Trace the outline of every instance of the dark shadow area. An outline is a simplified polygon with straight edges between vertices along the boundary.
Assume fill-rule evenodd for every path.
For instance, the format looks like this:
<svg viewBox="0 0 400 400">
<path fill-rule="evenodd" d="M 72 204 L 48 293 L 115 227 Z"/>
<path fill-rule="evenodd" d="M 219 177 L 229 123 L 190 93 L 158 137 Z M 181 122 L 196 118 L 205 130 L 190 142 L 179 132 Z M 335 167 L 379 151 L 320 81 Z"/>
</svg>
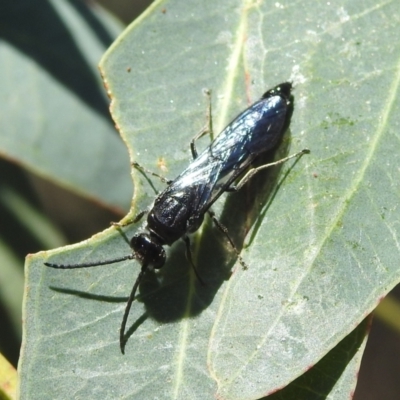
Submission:
<svg viewBox="0 0 400 400">
<path fill-rule="evenodd" d="M 21 270 L 23 267 L 23 262 L 25 255 L 43 247 L 43 245 L 32 232 L 27 232 L 26 227 L 22 221 L 14 214 L 10 210 L 6 205 L 7 203 L 4 198 L 9 192 L 22 199 L 33 208 L 40 210 L 41 206 L 26 174 L 21 168 L 0 158 L 0 225 L 2 228 L 0 236 L 2 241 L 17 254 L 21 255 Z"/>
<path fill-rule="evenodd" d="M 399 373 L 400 369 L 400 338 L 399 331 L 385 322 L 376 315 L 373 320 L 366 348 L 364 353 L 354 398 L 354 400 L 374 400 L 378 399 L 393 400 L 399 399 L 400 387 Z M 397 285 L 390 293 L 390 297 L 394 300 L 400 302 L 400 285 Z M 391 316 L 395 319 L 395 314 Z"/>
<path fill-rule="evenodd" d="M 86 299 L 109 303 L 122 303 L 127 301 L 129 297 L 121 297 L 102 295 L 75 290 L 66 288 L 53 286 L 49 286 L 50 289 L 59 293 L 62 293 L 75 296 Z"/>
<path fill-rule="evenodd" d="M 129 339 L 136 331 L 139 327 L 141 325 L 148 319 L 149 315 L 147 312 L 145 312 L 133 323 L 125 333 L 124 337 L 124 341 L 122 346 L 123 352 L 125 351 L 125 347 L 126 343 Z"/>
<path fill-rule="evenodd" d="M 322 359 L 306 372 L 280 391 L 266 397 L 260 400 L 282 400 L 292 398 L 298 400 L 323 400 L 328 398 L 330 392 L 345 370 L 348 364 L 356 354 L 362 343 L 371 323 L 371 316 L 369 316 L 354 330 L 322 358 Z"/>
<path fill-rule="evenodd" d="M 21 343 L 17 334 L 13 328 L 12 320 L 7 310 L 0 301 L 0 319 L 1 323 L 0 344 L 0 350 L 4 357 L 16 368 L 18 361 Z"/>
<path fill-rule="evenodd" d="M 82 55 L 81 50 L 75 43 L 75 39 L 71 34 L 69 29 L 49 1 L 43 0 L 37 0 L 33 2 L 28 0 L 20 0 L 16 2 L 7 2 L 0 7 L 0 39 L 6 41 L 37 63 L 49 74 L 99 114 L 104 116 L 112 125 L 109 115 L 108 102 L 100 85 L 93 69 Z M 93 32 L 106 47 L 112 43 L 113 39 L 103 27 L 101 23 L 84 3 L 78 0 L 69 0 L 69 2 L 86 21 L 93 30 Z"/>
<path fill-rule="evenodd" d="M 127 24 L 134 20 L 138 16 L 150 6 L 153 2 L 153 0 L 99 0 L 95 0 L 102 5 L 114 14 L 117 15 L 120 20 Z M 162 2 L 160 5 L 160 12 L 163 12 L 164 8 Z"/>
<path fill-rule="evenodd" d="M 165 267 L 157 273 L 147 274 L 140 287 L 140 298 L 144 303 L 151 317 L 163 323 L 173 322 L 179 320 L 188 312 L 190 317 L 197 315 L 209 306 L 222 283 L 230 277 L 231 264 L 228 262 L 231 256 L 216 239 L 215 234 L 219 234 L 214 227 L 207 226 L 200 248 L 198 257 L 195 259 L 197 270 L 205 284 L 204 286 L 195 276 L 190 263 L 185 259 L 185 245 L 181 242 L 172 249 Z M 189 307 L 187 301 L 191 302 Z"/>
<path fill-rule="evenodd" d="M 231 236 L 239 250 L 243 249 L 243 244 L 248 233 L 255 224 L 249 244 L 250 244 L 257 233 L 257 227 L 259 227 L 279 189 L 295 163 L 291 160 L 287 163 L 293 163 L 291 167 L 283 177 L 278 181 L 283 164 L 278 165 L 259 172 L 236 193 L 232 193 L 227 198 L 223 212 L 220 217 L 221 222 L 227 227 Z M 259 157 L 252 167 L 257 167 L 274 161 L 276 152 L 269 152 Z M 279 148 L 279 159 L 286 157 L 289 153 L 290 134 L 288 131 L 284 140 Z"/>
</svg>

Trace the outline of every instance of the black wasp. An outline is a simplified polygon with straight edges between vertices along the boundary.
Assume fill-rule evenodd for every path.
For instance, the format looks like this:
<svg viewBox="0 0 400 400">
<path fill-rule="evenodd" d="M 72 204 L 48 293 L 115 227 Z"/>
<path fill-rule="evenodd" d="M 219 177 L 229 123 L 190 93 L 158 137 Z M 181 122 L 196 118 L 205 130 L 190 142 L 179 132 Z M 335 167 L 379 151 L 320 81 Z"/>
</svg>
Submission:
<svg viewBox="0 0 400 400">
<path fill-rule="evenodd" d="M 79 264 L 67 265 L 44 263 L 49 267 L 63 269 L 82 268 L 110 264 L 131 259 L 138 260 L 141 265 L 141 270 L 134 284 L 126 306 L 120 329 L 120 346 L 123 354 L 125 343 L 125 330 L 129 312 L 141 280 L 147 271 L 161 268 L 167 259 L 163 245 L 171 245 L 181 238 L 185 241 L 187 258 L 193 267 L 188 234 L 195 232 L 203 222 L 205 212 L 209 213 L 217 227 L 224 233 L 243 264 L 242 260 L 226 229 L 216 218 L 210 209 L 213 203 L 226 191 L 237 191 L 257 172 L 268 167 L 309 152 L 307 149 L 279 161 L 256 168 L 248 168 L 258 155 L 272 149 L 277 146 L 289 124 L 291 113 L 291 83 L 285 82 L 268 91 L 256 102 L 236 117 L 201 154 L 197 154 L 195 140 L 204 133 L 199 134 L 191 141 L 191 151 L 194 159 L 184 171 L 173 181 L 166 181 L 168 186 L 156 199 L 147 217 L 147 232 L 133 236 L 130 242 L 132 253 L 126 256 L 110 260 Z M 147 212 L 141 212 L 132 222 L 137 222 Z M 201 280 L 194 267 L 197 277 Z M 139 168 L 148 171 L 134 163 Z"/>
</svg>

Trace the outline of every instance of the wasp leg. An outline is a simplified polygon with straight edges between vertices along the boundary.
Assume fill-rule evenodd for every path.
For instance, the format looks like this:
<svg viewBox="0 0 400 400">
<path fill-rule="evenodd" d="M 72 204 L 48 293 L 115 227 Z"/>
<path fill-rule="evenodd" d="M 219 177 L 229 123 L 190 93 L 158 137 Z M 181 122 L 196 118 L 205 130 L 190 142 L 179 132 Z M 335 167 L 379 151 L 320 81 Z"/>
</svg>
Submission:
<svg viewBox="0 0 400 400">
<path fill-rule="evenodd" d="M 245 262 L 241 256 L 239 251 L 233 241 L 229 234 L 228 230 L 216 217 L 214 212 L 210 210 L 209 209 L 208 213 L 212 219 L 217 228 L 222 232 L 230 244 L 237 256 L 241 265 L 242 265 L 243 269 L 248 269 L 248 265 Z"/>
<path fill-rule="evenodd" d="M 143 173 L 149 174 L 158 178 L 164 183 L 168 185 L 172 183 L 172 180 L 170 180 L 154 172 L 139 164 L 138 162 L 134 161 L 131 165 L 135 168 L 139 170 Z"/>
<path fill-rule="evenodd" d="M 192 252 L 190 246 L 190 240 L 188 236 L 184 236 L 183 239 L 186 245 L 186 257 L 191 265 L 195 274 L 201 285 L 205 286 L 205 284 L 201 277 L 200 276 L 192 259 Z"/>
<path fill-rule="evenodd" d="M 198 139 L 207 134 L 211 135 L 210 136 L 211 141 L 213 140 L 213 136 L 214 136 L 213 132 L 212 119 L 212 109 L 211 94 L 211 90 L 206 90 L 204 91 L 207 96 L 208 101 L 207 116 L 207 123 L 192 140 L 190 143 L 191 153 L 192 151 L 193 160 L 197 158 L 198 154 L 195 143 Z"/>
<path fill-rule="evenodd" d="M 299 152 L 274 162 L 263 165 L 259 167 L 250 169 L 238 183 L 227 188 L 226 191 L 229 192 L 235 192 L 241 189 L 243 185 L 251 179 L 254 175 L 260 171 L 268 168 L 274 166 L 281 164 L 293 158 L 298 157 L 300 158 L 302 155 L 311 153 L 309 149 L 303 149 L 303 150 Z"/>
</svg>

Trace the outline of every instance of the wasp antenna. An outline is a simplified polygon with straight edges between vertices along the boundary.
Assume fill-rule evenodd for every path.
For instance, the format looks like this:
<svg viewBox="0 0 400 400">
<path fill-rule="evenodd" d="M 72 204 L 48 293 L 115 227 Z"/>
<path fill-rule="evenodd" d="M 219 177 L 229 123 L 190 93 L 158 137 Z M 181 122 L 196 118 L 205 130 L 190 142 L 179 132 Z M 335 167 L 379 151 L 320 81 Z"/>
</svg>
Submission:
<svg viewBox="0 0 400 400">
<path fill-rule="evenodd" d="M 147 270 L 147 265 L 143 265 L 133 286 L 128 300 L 125 309 L 120 329 L 120 347 L 122 354 L 124 354 L 125 346 L 126 343 L 125 334 L 126 325 L 131 307 L 132 304 L 135 299 L 136 292 L 139 286 L 141 281 Z"/>
</svg>

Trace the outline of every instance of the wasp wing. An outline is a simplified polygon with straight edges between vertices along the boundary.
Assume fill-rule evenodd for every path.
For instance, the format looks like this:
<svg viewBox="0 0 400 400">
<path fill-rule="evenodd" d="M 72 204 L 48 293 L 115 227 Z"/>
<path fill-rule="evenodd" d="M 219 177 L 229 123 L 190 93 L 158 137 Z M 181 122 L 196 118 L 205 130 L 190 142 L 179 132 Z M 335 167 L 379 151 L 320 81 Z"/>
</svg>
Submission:
<svg viewBox="0 0 400 400">
<path fill-rule="evenodd" d="M 263 97 L 243 112 L 226 127 L 218 136 L 157 198 L 148 219 L 149 229 L 157 233 L 165 243 L 169 244 L 181 237 L 183 233 L 195 231 L 201 224 L 204 214 L 219 197 L 240 176 L 259 154 L 267 151 L 275 147 L 281 138 L 288 121 L 289 112 L 291 83 L 285 83 L 265 93 Z"/>
<path fill-rule="evenodd" d="M 221 194 L 240 176 L 259 154 L 267 151 L 275 147 L 281 138 L 288 113 L 288 103 L 286 98 L 279 95 L 275 95 L 258 101 L 243 112 L 222 131 L 218 136 L 188 167 L 181 175 L 177 177 L 165 191 L 168 195 L 173 196 L 188 195 L 187 191 L 192 192 L 191 197 L 194 202 L 193 209 L 198 213 L 204 213 Z"/>
</svg>

